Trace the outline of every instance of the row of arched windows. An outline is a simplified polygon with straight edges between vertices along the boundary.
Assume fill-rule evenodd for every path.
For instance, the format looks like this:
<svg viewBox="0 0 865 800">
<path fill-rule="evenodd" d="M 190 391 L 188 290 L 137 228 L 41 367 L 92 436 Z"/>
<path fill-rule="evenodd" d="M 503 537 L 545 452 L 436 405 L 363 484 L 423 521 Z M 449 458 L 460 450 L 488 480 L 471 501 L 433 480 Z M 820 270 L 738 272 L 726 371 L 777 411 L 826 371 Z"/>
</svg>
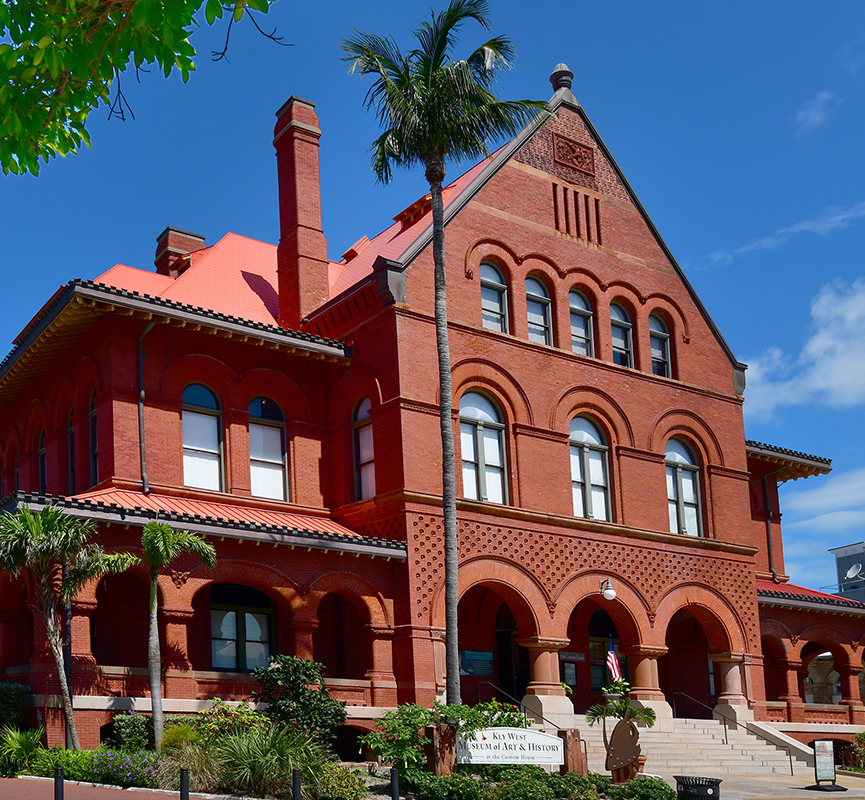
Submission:
<svg viewBox="0 0 865 800">
<path fill-rule="evenodd" d="M 463 496 L 468 499 L 501 504 L 508 504 L 505 460 L 505 426 L 498 408 L 486 395 L 470 390 L 461 397 L 459 407 L 463 489 Z M 601 521 L 611 521 L 608 445 L 603 433 L 590 417 L 579 415 L 570 420 L 569 435 L 571 481 L 574 516 Z M 691 536 L 702 536 L 698 462 L 691 447 L 680 438 L 670 438 L 665 445 L 666 480 L 670 531 Z"/>
<path fill-rule="evenodd" d="M 224 482 L 221 406 L 215 394 L 203 384 L 189 384 L 182 393 L 183 481 L 186 486 L 223 492 Z M 249 403 L 249 453 L 251 494 L 257 497 L 285 501 L 290 499 L 287 456 L 286 417 L 278 403 L 268 397 L 256 397 Z M 356 405 L 352 420 L 355 483 L 354 494 L 357 501 L 375 495 L 375 473 L 372 429 L 369 418 L 371 400 L 365 396 Z"/>
<path fill-rule="evenodd" d="M 481 302 L 483 326 L 490 330 L 505 333 L 511 333 L 508 314 L 507 284 L 500 270 L 490 263 L 481 263 L 480 268 Z M 549 291 L 542 281 L 530 275 L 525 279 L 526 309 L 529 341 L 546 345 L 553 345 L 551 301 Z M 575 289 L 569 292 L 571 351 L 580 355 L 591 357 L 596 356 L 594 315 L 591 304 L 583 293 Z M 633 323 L 626 309 L 621 304 L 613 302 L 610 307 L 610 313 L 613 362 L 621 366 L 634 367 Z M 657 313 L 649 316 L 649 330 L 652 370 L 653 374 L 663 377 L 672 377 L 669 327 Z"/>
</svg>

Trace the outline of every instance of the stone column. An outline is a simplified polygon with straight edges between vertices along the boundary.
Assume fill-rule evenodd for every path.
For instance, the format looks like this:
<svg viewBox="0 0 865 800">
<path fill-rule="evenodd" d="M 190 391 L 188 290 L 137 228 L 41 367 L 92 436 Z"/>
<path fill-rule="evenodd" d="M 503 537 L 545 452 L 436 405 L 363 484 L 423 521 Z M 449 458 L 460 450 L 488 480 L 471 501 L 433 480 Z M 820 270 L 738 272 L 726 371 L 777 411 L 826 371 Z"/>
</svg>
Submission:
<svg viewBox="0 0 865 800">
<path fill-rule="evenodd" d="M 803 699 L 800 690 L 800 679 L 799 674 L 803 665 L 800 660 L 787 659 L 778 661 L 779 666 L 785 669 L 784 678 L 784 690 L 779 696 L 779 700 L 791 703 L 802 703 Z"/>
<path fill-rule="evenodd" d="M 291 622 L 291 628 L 293 635 L 293 655 L 302 658 L 310 659 L 314 658 L 313 645 L 313 634 L 319 624 L 317 617 L 295 617 Z"/>
<path fill-rule="evenodd" d="M 851 706 L 862 706 L 862 700 L 860 691 L 859 676 L 862 671 L 860 667 L 849 665 L 836 665 L 834 670 L 838 672 L 840 677 L 841 689 L 841 697 L 840 704 Z"/>
<path fill-rule="evenodd" d="M 432 639 L 434 663 L 435 675 L 435 689 L 436 699 L 443 703 L 446 701 L 446 630 L 443 628 L 430 628 L 430 635 Z"/>
<path fill-rule="evenodd" d="M 573 704 L 567 696 L 560 679 L 558 651 L 570 643 L 570 639 L 559 639 L 535 637 L 516 641 L 529 651 L 530 667 L 530 682 L 522 701 L 528 714 L 541 722 L 547 721 L 557 725 L 561 728 L 573 727 Z"/>
<path fill-rule="evenodd" d="M 371 666 L 364 675 L 371 684 L 371 701 L 373 706 L 385 706 L 392 707 L 397 705 L 396 679 L 393 670 L 393 650 L 392 645 L 394 634 L 393 628 L 385 626 L 368 625 L 371 648 Z"/>
<path fill-rule="evenodd" d="M 72 655 L 73 663 L 81 663 L 96 664 L 91 648 L 91 617 L 97 606 L 95 601 L 76 601 L 72 602 Z"/>
<path fill-rule="evenodd" d="M 620 648 L 621 654 L 628 656 L 631 672 L 631 690 L 628 696 L 636 706 L 652 708 L 656 714 L 655 730 L 672 730 L 673 720 L 672 707 L 667 701 L 660 687 L 658 667 L 658 658 L 668 653 L 668 648 L 637 645 Z"/>
<path fill-rule="evenodd" d="M 728 652 L 709 654 L 712 661 L 719 664 L 721 675 L 721 688 L 716 706 L 713 713 L 715 717 L 723 716 L 740 722 L 753 719 L 753 712 L 749 709 L 747 700 L 743 692 L 743 678 L 742 671 L 745 658 L 744 654 Z"/>
<path fill-rule="evenodd" d="M 164 698 L 195 699 L 197 695 L 197 685 L 189 655 L 188 640 L 189 642 L 188 627 L 194 617 L 194 609 L 187 607 L 179 608 L 163 607 L 160 611 L 161 618 L 165 625 L 165 644 L 162 650 Z"/>
</svg>

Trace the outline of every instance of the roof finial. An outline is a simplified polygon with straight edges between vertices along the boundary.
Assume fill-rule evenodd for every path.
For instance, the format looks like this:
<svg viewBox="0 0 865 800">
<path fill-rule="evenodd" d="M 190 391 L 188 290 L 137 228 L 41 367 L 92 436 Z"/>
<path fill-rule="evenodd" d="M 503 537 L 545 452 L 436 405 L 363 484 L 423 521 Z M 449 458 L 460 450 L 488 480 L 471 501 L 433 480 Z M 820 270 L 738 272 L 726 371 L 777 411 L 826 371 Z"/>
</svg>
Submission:
<svg viewBox="0 0 865 800">
<path fill-rule="evenodd" d="M 550 78 L 551 84 L 553 85 L 554 91 L 558 91 L 562 89 L 570 90 L 572 85 L 574 74 L 565 63 L 559 63 L 555 68 Z"/>
</svg>

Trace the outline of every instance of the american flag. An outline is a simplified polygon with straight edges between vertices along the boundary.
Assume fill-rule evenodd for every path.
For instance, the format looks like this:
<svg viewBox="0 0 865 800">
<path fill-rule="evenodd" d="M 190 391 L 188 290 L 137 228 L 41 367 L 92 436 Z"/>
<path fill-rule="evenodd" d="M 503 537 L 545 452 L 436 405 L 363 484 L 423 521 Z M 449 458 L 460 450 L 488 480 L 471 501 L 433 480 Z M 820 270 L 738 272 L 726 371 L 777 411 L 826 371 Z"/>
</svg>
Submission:
<svg viewBox="0 0 865 800">
<path fill-rule="evenodd" d="M 618 661 L 613 644 L 612 636 L 610 635 L 607 659 L 607 666 L 614 681 L 620 680 L 622 676 Z"/>
</svg>

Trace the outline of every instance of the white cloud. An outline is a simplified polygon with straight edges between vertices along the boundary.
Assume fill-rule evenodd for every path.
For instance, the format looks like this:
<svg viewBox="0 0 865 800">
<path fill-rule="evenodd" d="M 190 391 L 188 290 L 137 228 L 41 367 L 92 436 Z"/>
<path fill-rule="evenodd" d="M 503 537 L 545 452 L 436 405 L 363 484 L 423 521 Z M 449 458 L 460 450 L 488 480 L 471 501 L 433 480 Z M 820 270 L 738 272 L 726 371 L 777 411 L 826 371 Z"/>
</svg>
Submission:
<svg viewBox="0 0 865 800">
<path fill-rule="evenodd" d="M 703 257 L 703 261 L 708 262 L 710 266 L 726 266 L 739 256 L 756 251 L 775 251 L 796 235 L 803 233 L 811 233 L 824 236 L 849 227 L 865 216 L 865 201 L 847 206 L 831 206 L 824 209 L 815 216 L 779 230 L 771 235 L 759 238 L 733 249 L 717 249 Z"/>
<path fill-rule="evenodd" d="M 865 403 L 865 279 L 859 278 L 851 284 L 836 282 L 824 286 L 811 303 L 812 323 L 815 331 L 805 344 L 797 359 L 792 359 L 775 347 L 747 361 L 749 367 L 744 409 L 746 420 L 770 420 L 776 407 L 809 404 L 848 408 Z"/>
<path fill-rule="evenodd" d="M 786 531 L 795 530 L 805 530 L 811 532 L 831 534 L 843 533 L 849 531 L 860 532 L 865 525 L 865 510 L 852 510 L 848 511 L 839 511 L 822 514 L 812 518 L 789 523 L 784 526 Z M 835 546 L 842 546 L 843 543 L 839 542 Z M 851 534 L 855 539 L 858 533 Z"/>
<path fill-rule="evenodd" d="M 797 128 L 796 135 L 800 136 L 809 134 L 825 125 L 830 115 L 843 101 L 836 93 L 826 90 L 819 92 L 801 108 L 796 115 Z"/>
<path fill-rule="evenodd" d="M 794 513 L 798 515 L 814 515 L 851 509 L 862 509 L 861 513 L 865 514 L 865 467 L 823 478 L 816 488 L 798 489 L 794 486 L 785 492 L 782 505 L 785 513 Z"/>
</svg>

